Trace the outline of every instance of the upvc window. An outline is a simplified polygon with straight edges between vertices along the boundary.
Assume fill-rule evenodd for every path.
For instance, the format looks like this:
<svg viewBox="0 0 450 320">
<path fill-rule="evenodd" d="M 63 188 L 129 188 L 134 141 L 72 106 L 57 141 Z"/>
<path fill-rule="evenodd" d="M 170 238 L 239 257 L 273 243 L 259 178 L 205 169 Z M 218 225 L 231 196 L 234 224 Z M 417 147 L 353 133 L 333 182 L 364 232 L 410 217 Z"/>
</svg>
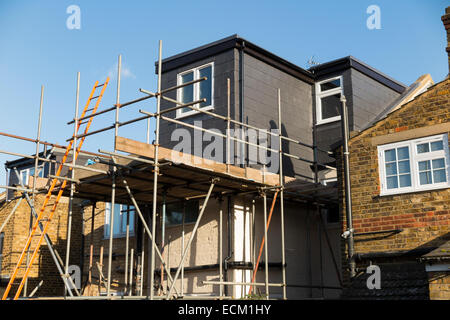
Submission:
<svg viewBox="0 0 450 320">
<path fill-rule="evenodd" d="M 181 225 L 183 222 L 183 213 L 184 215 L 184 223 L 187 224 L 196 222 L 199 212 L 199 200 L 193 200 L 183 203 L 175 203 L 167 204 L 166 209 L 166 218 L 165 222 L 166 226 L 172 226 Z"/>
<path fill-rule="evenodd" d="M 316 124 L 322 124 L 337 121 L 341 119 L 340 112 L 340 99 L 343 92 L 343 80 L 342 76 L 327 79 L 319 82 L 315 84 L 316 98 Z"/>
<path fill-rule="evenodd" d="M 177 84 L 180 85 L 192 81 L 197 80 L 203 77 L 207 77 L 207 79 L 178 89 L 177 94 L 177 100 L 184 104 L 205 98 L 206 102 L 198 103 L 195 107 L 207 110 L 213 109 L 214 84 L 213 75 L 213 63 L 209 63 L 183 72 L 178 74 L 177 79 Z M 177 118 L 188 116 L 199 112 L 186 107 L 177 110 Z"/>
<path fill-rule="evenodd" d="M 450 163 L 447 134 L 443 134 L 434 136 L 401 142 L 386 145 L 378 146 L 379 167 L 381 187 L 381 195 L 389 195 L 402 193 L 446 188 L 450 187 L 449 164 Z"/>
<path fill-rule="evenodd" d="M 29 182 L 29 176 L 34 177 L 34 166 L 32 167 L 20 170 L 20 177 L 19 177 L 22 182 L 23 186 L 27 186 Z M 50 164 L 47 163 L 40 165 L 38 167 L 38 177 L 39 177 L 43 178 L 48 176 L 49 170 L 49 165 Z"/>
<path fill-rule="evenodd" d="M 134 222 L 135 218 L 135 207 L 130 205 L 130 206 L 118 204 L 114 204 L 114 218 L 113 237 L 118 238 L 126 236 L 127 219 L 127 215 L 129 212 L 129 232 L 130 236 L 134 236 L 135 224 Z M 105 203 L 105 214 L 104 237 L 109 239 L 110 232 L 111 210 L 111 203 Z"/>
</svg>

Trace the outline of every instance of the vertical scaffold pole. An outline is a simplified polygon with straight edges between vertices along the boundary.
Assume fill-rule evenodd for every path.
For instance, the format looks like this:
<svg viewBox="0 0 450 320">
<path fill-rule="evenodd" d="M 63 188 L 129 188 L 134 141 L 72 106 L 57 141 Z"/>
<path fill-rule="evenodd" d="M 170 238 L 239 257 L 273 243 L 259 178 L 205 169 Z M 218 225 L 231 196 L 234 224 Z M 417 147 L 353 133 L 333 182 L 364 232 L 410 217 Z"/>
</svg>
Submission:
<svg viewBox="0 0 450 320">
<path fill-rule="evenodd" d="M 124 292 L 126 293 L 128 289 L 128 268 L 129 248 L 129 233 L 130 229 L 129 225 L 130 211 L 130 207 L 128 204 L 127 206 L 126 215 L 127 213 L 126 220 L 126 229 L 125 258 L 125 266 L 124 285 Z"/>
<path fill-rule="evenodd" d="M 70 256 L 71 234 L 72 219 L 73 211 L 74 184 L 71 181 L 70 189 L 69 208 L 67 226 L 67 237 L 65 263 L 65 273 L 67 276 L 69 266 Z M 77 145 L 77 132 L 78 124 L 79 102 L 80 78 L 80 72 L 77 73 L 76 98 L 75 112 L 74 123 L 74 131 L 72 161 L 72 165 L 75 166 L 75 156 Z M 71 179 L 75 179 L 75 169 L 74 166 L 71 170 Z M 68 292 L 65 290 L 65 294 Z"/>
<path fill-rule="evenodd" d="M 161 229 L 162 229 L 161 234 L 161 253 L 164 260 L 165 252 L 165 233 L 166 213 L 166 197 L 167 191 L 168 190 L 164 189 L 163 194 L 162 212 L 162 216 Z M 160 265 L 161 275 L 161 285 L 163 294 L 165 294 L 166 290 L 165 286 L 164 285 L 164 266 L 162 262 L 162 260 Z"/>
<path fill-rule="evenodd" d="M 115 165 L 112 168 L 112 190 L 111 194 L 110 217 L 109 253 L 108 260 L 108 265 L 107 288 L 107 294 L 108 298 L 111 294 L 110 292 L 111 282 L 112 257 L 113 244 L 114 222 L 115 201 L 116 177 L 116 173 L 117 169 Z M 120 94 L 120 89 L 121 67 L 121 55 L 119 55 L 118 60 L 117 88 L 116 99 L 115 129 L 115 141 L 118 133 L 119 122 Z M 114 142 L 114 150 L 116 151 L 115 144 Z"/>
<path fill-rule="evenodd" d="M 265 262 L 265 290 L 266 298 L 268 301 L 269 297 L 269 287 L 268 282 L 269 284 L 268 273 L 268 247 L 267 226 L 267 199 L 266 192 L 264 189 L 263 194 L 263 198 L 264 204 L 263 202 L 264 212 L 264 236 L 265 242 L 264 246 Z"/>
<path fill-rule="evenodd" d="M 283 295 L 283 299 L 287 299 L 286 286 L 286 272 L 285 249 L 285 237 L 284 214 L 284 184 L 283 167 L 282 132 L 281 109 L 281 95 L 279 87 L 278 89 L 278 113 L 279 135 L 279 156 L 280 168 L 279 173 L 280 195 L 280 216 L 281 232 L 282 268 Z"/>
<path fill-rule="evenodd" d="M 118 59 L 118 63 L 117 80 L 117 89 L 116 104 L 115 123 L 115 140 L 113 141 L 116 141 L 118 133 L 119 123 L 119 119 L 120 99 L 120 95 L 121 75 L 121 71 L 122 57 L 119 53 Z"/>
<path fill-rule="evenodd" d="M 230 132 L 231 102 L 230 81 L 229 77 L 228 79 L 227 77 L 227 122 L 226 143 L 226 162 L 227 174 L 228 172 L 229 174 L 231 161 L 230 160 Z"/>
<path fill-rule="evenodd" d="M 32 204 L 35 205 L 36 180 L 38 176 L 37 170 L 38 166 L 39 159 L 40 137 L 41 125 L 42 119 L 43 101 L 44 91 L 44 87 L 42 84 L 41 88 L 40 103 L 40 109 L 39 113 L 38 124 L 36 144 L 36 150 L 34 167 L 34 171 L 32 191 Z M 31 234 L 31 231 L 33 223 L 33 215 L 31 211 L 30 212 L 30 222 L 29 231 Z M 28 277 L 25 282 L 24 287 L 23 296 L 26 297 L 27 295 L 27 291 Z M 29 249 L 27 252 L 26 260 L 26 264 L 28 267 L 29 255 Z"/>
<path fill-rule="evenodd" d="M 223 252 L 223 231 L 222 233 L 223 227 L 223 207 L 222 209 L 223 201 L 221 197 L 219 200 L 219 207 L 220 205 L 219 212 L 219 281 L 222 282 L 223 280 Z M 219 296 L 222 297 L 223 295 L 223 284 L 219 284 Z"/>
<path fill-rule="evenodd" d="M 153 300 L 154 298 L 154 281 L 155 259 L 155 240 L 156 240 L 154 236 L 156 232 L 156 221 L 157 199 L 157 188 L 158 184 L 159 164 L 158 158 L 159 144 L 159 135 L 160 113 L 161 93 L 160 95 L 161 87 L 161 82 L 162 60 L 162 41 L 159 40 L 158 68 L 157 108 L 156 109 L 156 126 L 155 137 L 154 160 L 154 176 L 152 212 L 152 250 L 150 273 L 150 299 Z"/>
<path fill-rule="evenodd" d="M 186 207 L 186 203 L 187 202 L 183 201 L 183 206 L 182 225 L 182 229 L 181 246 L 180 255 L 181 253 L 181 258 L 182 258 L 185 245 L 185 221 Z M 185 295 L 184 294 L 184 266 L 183 264 L 181 271 L 181 296 Z"/>
</svg>

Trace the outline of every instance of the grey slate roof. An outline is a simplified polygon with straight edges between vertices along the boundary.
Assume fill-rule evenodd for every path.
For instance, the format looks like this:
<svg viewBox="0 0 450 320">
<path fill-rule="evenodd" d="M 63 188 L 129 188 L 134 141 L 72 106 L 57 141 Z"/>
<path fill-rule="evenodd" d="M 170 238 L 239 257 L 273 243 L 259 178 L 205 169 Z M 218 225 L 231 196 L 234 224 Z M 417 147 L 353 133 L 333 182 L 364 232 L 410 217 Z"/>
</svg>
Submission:
<svg viewBox="0 0 450 320">
<path fill-rule="evenodd" d="M 424 255 L 421 258 L 422 261 L 435 261 L 450 260 L 450 240 L 448 240 L 440 246 L 439 247 Z"/>
<path fill-rule="evenodd" d="M 381 289 L 368 289 L 366 284 L 368 277 L 372 274 L 362 273 L 353 280 L 350 287 L 344 289 L 342 298 L 352 300 L 429 300 L 429 295 L 428 278 L 423 264 L 412 262 L 395 263 L 377 264 L 380 268 L 381 274 Z"/>
</svg>

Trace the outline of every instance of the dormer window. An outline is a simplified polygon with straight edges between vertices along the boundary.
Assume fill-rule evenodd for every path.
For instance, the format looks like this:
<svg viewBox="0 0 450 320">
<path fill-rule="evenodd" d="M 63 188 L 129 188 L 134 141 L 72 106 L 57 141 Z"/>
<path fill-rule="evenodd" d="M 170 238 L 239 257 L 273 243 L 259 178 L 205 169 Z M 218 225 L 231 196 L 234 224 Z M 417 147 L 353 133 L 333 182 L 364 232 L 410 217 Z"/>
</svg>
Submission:
<svg viewBox="0 0 450 320">
<path fill-rule="evenodd" d="M 208 79 L 178 89 L 177 94 L 177 100 L 184 104 L 187 103 L 205 98 L 207 101 L 193 106 L 205 110 L 209 110 L 213 109 L 213 83 L 213 63 L 209 63 L 183 72 L 178 74 L 177 79 L 177 84 L 179 85 L 205 77 Z M 192 115 L 199 112 L 186 107 L 187 108 L 177 109 L 177 118 Z"/>
<path fill-rule="evenodd" d="M 333 78 L 324 80 L 319 82 L 315 84 L 316 94 L 316 124 L 322 124 L 341 120 L 340 111 L 340 98 L 343 92 L 342 76 L 338 76 Z"/>
</svg>

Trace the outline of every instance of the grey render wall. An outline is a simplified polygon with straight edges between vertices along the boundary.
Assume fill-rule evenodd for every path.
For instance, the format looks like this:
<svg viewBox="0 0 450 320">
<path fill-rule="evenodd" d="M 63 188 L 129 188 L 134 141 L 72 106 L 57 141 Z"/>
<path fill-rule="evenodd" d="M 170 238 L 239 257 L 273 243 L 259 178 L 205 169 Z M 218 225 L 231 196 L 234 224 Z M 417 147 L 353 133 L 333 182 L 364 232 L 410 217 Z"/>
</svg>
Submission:
<svg viewBox="0 0 450 320">
<path fill-rule="evenodd" d="M 357 131 L 362 128 L 386 108 L 388 104 L 391 103 L 401 94 L 356 70 L 351 68 L 352 94 L 352 127 L 349 129 Z"/>
<path fill-rule="evenodd" d="M 375 80 L 357 70 L 351 68 L 340 72 L 327 75 L 318 79 L 318 81 L 340 75 L 343 75 L 344 94 L 347 101 L 350 131 L 355 131 L 359 130 L 372 120 L 401 94 Z M 317 125 L 317 143 L 319 147 L 330 151 L 330 146 L 340 141 L 342 136 L 341 133 L 341 125 L 340 121 L 330 123 Z M 319 153 L 319 161 L 325 163 L 334 159 L 323 155 L 323 153 Z"/>
<path fill-rule="evenodd" d="M 278 129 L 278 108 L 277 91 L 280 87 L 281 97 L 281 115 L 282 125 L 281 130 L 283 135 L 313 145 L 312 130 L 312 85 L 296 78 L 249 55 L 244 54 L 244 122 L 259 128 L 270 129 Z M 301 180 L 302 176 L 312 177 L 312 171 L 309 163 L 303 162 L 283 156 L 283 169 L 285 175 L 295 176 Z M 282 143 L 283 151 L 308 159 L 313 161 L 313 153 L 310 148 L 298 146 L 292 143 Z"/>
<path fill-rule="evenodd" d="M 235 117 L 235 109 L 237 105 L 235 92 L 237 75 L 238 70 L 236 65 L 236 61 L 237 50 L 232 49 L 208 58 L 196 61 L 182 67 L 167 71 L 162 76 L 162 89 L 177 85 L 177 74 L 195 67 L 203 65 L 207 63 L 214 62 L 214 95 L 213 99 L 214 109 L 212 112 L 225 116 L 227 115 L 227 78 L 230 78 L 231 84 L 231 117 Z M 201 121 L 201 127 L 208 129 L 215 128 L 220 130 L 222 134 L 225 134 L 226 122 L 205 114 L 198 113 L 179 120 L 193 125 L 195 121 Z M 190 132 L 193 139 L 194 136 L 194 130 L 181 125 L 162 120 L 160 124 L 160 143 L 163 147 L 172 148 L 178 144 L 178 141 L 171 141 L 171 136 L 174 130 L 178 128 L 184 128 Z M 172 103 L 162 100 L 161 105 L 161 110 L 176 106 Z M 165 113 L 165 117 L 176 118 L 176 111 Z M 166 95 L 171 98 L 176 99 L 176 91 L 172 91 Z M 195 130 L 196 134 L 200 134 L 200 130 Z M 205 142 L 204 146 L 211 142 Z M 191 153 L 202 156 L 194 152 Z M 192 139 L 192 148 L 194 144 Z"/>
<path fill-rule="evenodd" d="M 278 128 L 277 88 L 281 89 L 282 121 L 282 134 L 312 145 L 312 86 L 245 53 L 244 62 L 244 95 L 243 99 L 244 111 L 244 122 L 257 127 L 265 129 Z M 221 115 L 226 116 L 227 112 L 227 77 L 231 82 L 231 118 L 240 120 L 239 110 L 240 72 L 240 52 L 236 49 L 232 49 L 211 57 L 197 61 L 176 69 L 165 72 L 162 76 L 162 89 L 177 85 L 177 74 L 190 69 L 214 61 L 214 112 Z M 202 127 L 207 129 L 214 128 L 218 129 L 225 134 L 226 122 L 204 114 L 197 114 L 180 119 L 184 122 L 192 124 L 196 121 L 201 121 Z M 308 163 L 285 157 L 283 161 L 285 175 L 294 176 L 294 170 L 298 177 L 304 176 L 312 177 L 312 172 Z M 176 128 L 183 128 L 188 130 L 194 138 L 193 130 L 177 124 L 162 121 L 160 128 L 160 145 L 169 148 L 173 148 L 180 142 L 171 140 L 171 135 Z M 289 143 L 283 143 L 283 150 L 313 161 L 313 153 L 310 148 L 302 147 Z M 162 101 L 161 106 L 162 110 L 173 107 L 173 103 Z M 174 119 L 177 112 L 170 112 L 165 115 Z M 194 155 L 200 155 L 198 149 L 194 150 L 193 140 L 191 144 Z M 176 92 L 174 91 L 167 95 L 176 100 Z M 205 141 L 203 147 L 210 143 Z M 236 143 L 233 148 L 238 149 Z M 196 130 L 197 136 L 200 131 Z M 231 125 L 232 129 L 236 127 Z"/>
<path fill-rule="evenodd" d="M 317 145 L 320 149 L 327 150 L 331 150 L 331 145 L 341 140 L 341 121 L 336 121 L 334 122 L 316 125 L 316 141 Z M 352 123 L 352 109 L 351 107 L 353 102 L 352 89 L 352 80 L 351 76 L 350 69 L 346 69 L 348 70 L 340 71 L 335 73 L 331 73 L 316 80 L 320 81 L 339 76 L 343 76 L 343 89 L 344 95 L 347 100 L 347 105 L 349 109 L 349 123 Z M 318 152 L 318 159 L 320 163 L 326 163 L 333 162 L 334 158 L 330 157 L 322 152 Z M 316 99 L 314 99 L 314 111 L 316 107 Z"/>
</svg>

